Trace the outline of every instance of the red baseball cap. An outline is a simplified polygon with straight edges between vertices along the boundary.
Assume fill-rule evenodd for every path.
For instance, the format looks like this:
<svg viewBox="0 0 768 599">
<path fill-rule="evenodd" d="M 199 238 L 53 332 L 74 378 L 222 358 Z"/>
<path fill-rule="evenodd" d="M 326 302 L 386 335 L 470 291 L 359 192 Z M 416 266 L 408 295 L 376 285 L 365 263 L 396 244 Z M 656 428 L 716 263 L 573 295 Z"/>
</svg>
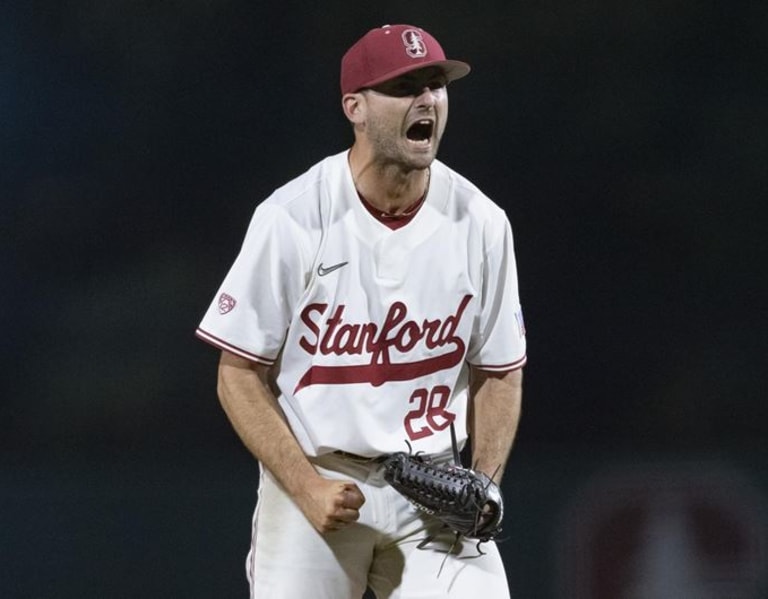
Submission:
<svg viewBox="0 0 768 599">
<path fill-rule="evenodd" d="M 434 37 L 422 29 L 411 25 L 400 25 L 387 25 L 369 31 L 346 52 L 341 61 L 341 94 L 352 93 L 382 83 L 416 69 L 432 66 L 441 67 L 449 82 L 468 75 L 471 66 L 464 62 L 446 59 L 443 49 Z"/>
</svg>

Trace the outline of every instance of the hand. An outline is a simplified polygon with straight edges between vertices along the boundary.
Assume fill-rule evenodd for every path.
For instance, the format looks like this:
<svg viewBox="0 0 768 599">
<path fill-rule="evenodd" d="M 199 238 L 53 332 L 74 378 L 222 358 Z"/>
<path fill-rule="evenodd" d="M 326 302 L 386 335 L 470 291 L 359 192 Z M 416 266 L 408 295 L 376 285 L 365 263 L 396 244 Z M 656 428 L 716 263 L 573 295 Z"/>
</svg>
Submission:
<svg viewBox="0 0 768 599">
<path fill-rule="evenodd" d="M 345 528 L 358 520 L 360 515 L 360 507 L 365 503 L 365 498 L 356 484 L 350 481 L 331 480 L 319 477 L 305 488 L 305 493 L 295 499 L 298 505 L 311 524 L 321 534 Z"/>
</svg>

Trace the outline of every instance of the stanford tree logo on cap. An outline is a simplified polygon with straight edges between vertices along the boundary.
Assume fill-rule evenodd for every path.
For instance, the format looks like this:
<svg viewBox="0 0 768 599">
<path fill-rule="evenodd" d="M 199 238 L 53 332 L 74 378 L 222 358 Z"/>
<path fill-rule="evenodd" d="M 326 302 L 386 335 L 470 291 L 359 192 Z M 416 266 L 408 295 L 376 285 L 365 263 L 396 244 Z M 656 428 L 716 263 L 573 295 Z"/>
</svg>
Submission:
<svg viewBox="0 0 768 599">
<path fill-rule="evenodd" d="M 401 36 L 407 53 L 411 58 L 424 58 L 427 54 L 427 49 L 422 36 L 418 30 L 414 29 L 407 29 L 402 32 Z"/>
</svg>

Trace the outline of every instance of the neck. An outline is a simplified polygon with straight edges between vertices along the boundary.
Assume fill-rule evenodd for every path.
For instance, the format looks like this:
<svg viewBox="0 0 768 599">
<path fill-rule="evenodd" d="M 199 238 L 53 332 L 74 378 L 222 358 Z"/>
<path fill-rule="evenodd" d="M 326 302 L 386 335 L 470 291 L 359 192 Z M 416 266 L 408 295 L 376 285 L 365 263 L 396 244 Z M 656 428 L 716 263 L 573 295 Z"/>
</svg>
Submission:
<svg viewBox="0 0 768 599">
<path fill-rule="evenodd" d="M 417 169 L 406 169 L 396 164 L 385 164 L 377 162 L 371 157 L 367 157 L 354 145 L 348 155 L 348 159 L 354 183 L 358 193 L 364 197 L 366 201 L 384 213 L 395 215 L 403 213 L 426 194 L 429 182 L 429 168 Z"/>
</svg>

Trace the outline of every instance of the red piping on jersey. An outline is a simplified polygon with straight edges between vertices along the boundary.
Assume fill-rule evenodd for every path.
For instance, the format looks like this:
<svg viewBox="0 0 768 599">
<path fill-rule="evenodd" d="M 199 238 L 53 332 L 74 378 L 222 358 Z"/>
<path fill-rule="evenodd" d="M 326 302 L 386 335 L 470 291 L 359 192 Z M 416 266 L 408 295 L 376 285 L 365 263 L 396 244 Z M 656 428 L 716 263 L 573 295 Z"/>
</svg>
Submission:
<svg viewBox="0 0 768 599">
<path fill-rule="evenodd" d="M 527 360 L 527 355 L 524 355 L 522 358 L 514 362 L 505 364 L 497 365 L 482 365 L 472 364 L 473 367 L 477 369 L 482 370 L 498 372 L 503 372 L 516 370 L 522 367 L 526 364 Z"/>
<path fill-rule="evenodd" d="M 207 332 L 202 329 L 198 328 L 195 333 L 195 336 L 204 341 L 216 347 L 230 352 L 250 360 L 269 366 L 274 364 L 275 360 L 261 356 L 252 353 L 230 344 L 223 340 Z"/>
</svg>

